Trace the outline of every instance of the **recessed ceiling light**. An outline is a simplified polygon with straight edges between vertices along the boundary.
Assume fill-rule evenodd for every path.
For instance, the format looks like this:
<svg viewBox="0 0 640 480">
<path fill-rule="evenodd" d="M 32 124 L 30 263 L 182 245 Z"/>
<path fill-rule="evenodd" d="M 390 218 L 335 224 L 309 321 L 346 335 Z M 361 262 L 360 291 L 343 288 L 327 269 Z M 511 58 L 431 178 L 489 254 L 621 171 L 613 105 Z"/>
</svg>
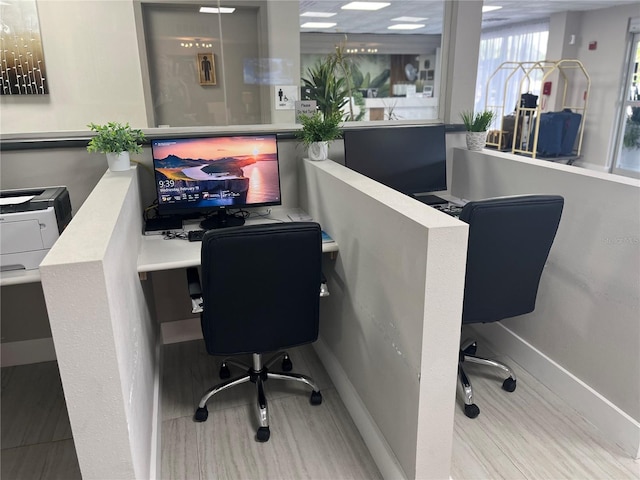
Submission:
<svg viewBox="0 0 640 480">
<path fill-rule="evenodd" d="M 503 7 L 499 6 L 483 6 L 482 8 L 482 12 L 484 13 L 492 11 L 501 9 Z"/>
<path fill-rule="evenodd" d="M 306 12 L 299 15 L 302 17 L 309 17 L 328 18 L 336 15 L 336 13 L 324 12 Z"/>
<path fill-rule="evenodd" d="M 424 21 L 428 19 L 427 17 L 421 17 L 401 16 L 403 17 L 399 17 L 391 19 L 391 21 L 406 22 L 420 22 Z"/>
<path fill-rule="evenodd" d="M 307 22 L 303 24 L 302 23 L 301 28 L 330 28 L 336 26 L 336 23 L 324 22 Z"/>
<path fill-rule="evenodd" d="M 233 13 L 235 10 L 235 8 L 225 7 L 200 7 L 199 13 Z"/>
<path fill-rule="evenodd" d="M 387 28 L 387 29 L 396 30 L 412 30 L 422 28 L 426 25 L 423 24 L 395 24 L 388 27 Z"/>
<path fill-rule="evenodd" d="M 381 9 L 390 5 L 390 3 L 386 2 L 371 2 L 355 1 L 345 5 L 341 7 L 341 9 L 350 10 L 362 10 L 373 11 Z"/>
</svg>

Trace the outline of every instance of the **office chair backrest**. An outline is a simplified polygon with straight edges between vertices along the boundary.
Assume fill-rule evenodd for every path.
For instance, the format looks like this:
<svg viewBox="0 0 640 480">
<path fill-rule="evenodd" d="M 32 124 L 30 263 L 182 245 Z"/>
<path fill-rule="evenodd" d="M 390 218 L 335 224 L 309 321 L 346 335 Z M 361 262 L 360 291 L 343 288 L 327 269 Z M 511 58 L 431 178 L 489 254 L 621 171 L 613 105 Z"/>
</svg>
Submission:
<svg viewBox="0 0 640 480">
<path fill-rule="evenodd" d="M 564 204 L 564 197 L 552 195 L 525 195 L 513 197 L 503 197 L 472 202 L 465 205 L 459 218 L 469 224 L 469 236 L 463 308 L 463 323 L 492 322 L 534 311 L 539 281 L 559 224 Z"/>
<path fill-rule="evenodd" d="M 268 352 L 316 341 L 318 334 L 322 244 L 320 225 L 310 222 L 263 224 L 207 231 L 203 239 L 201 256 L 202 274 L 203 313 L 201 318 L 203 334 L 209 354 L 218 355 Z"/>
</svg>

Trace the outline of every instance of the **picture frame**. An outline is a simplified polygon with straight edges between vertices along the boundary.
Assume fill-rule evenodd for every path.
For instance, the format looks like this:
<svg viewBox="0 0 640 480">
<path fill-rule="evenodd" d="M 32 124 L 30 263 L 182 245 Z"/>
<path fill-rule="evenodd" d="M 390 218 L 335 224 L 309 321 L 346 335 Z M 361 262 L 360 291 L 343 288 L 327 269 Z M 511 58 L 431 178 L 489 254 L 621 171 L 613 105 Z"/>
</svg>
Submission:
<svg viewBox="0 0 640 480">
<path fill-rule="evenodd" d="M 3 51 L 0 63 L 0 95 L 45 95 L 49 93 L 43 46 L 41 36 L 36 0 L 23 0 L 18 2 L 2 2 L 2 20 L 0 24 L 0 41 Z"/>
<path fill-rule="evenodd" d="M 427 81 L 433 81 L 434 79 L 434 70 L 427 70 Z"/>
<path fill-rule="evenodd" d="M 215 63 L 215 59 L 213 53 L 197 53 L 197 67 L 199 84 L 204 86 L 211 85 L 216 85 Z"/>
</svg>

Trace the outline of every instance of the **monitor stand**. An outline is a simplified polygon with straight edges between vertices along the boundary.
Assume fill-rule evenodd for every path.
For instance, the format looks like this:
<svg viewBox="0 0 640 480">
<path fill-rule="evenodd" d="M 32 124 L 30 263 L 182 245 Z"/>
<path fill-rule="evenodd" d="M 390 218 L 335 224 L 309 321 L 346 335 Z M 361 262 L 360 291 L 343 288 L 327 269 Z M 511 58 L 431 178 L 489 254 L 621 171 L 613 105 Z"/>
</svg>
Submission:
<svg viewBox="0 0 640 480">
<path fill-rule="evenodd" d="M 414 198 L 428 205 L 434 205 L 450 203 L 446 200 L 441 198 L 435 195 L 413 195 Z"/>
<path fill-rule="evenodd" d="M 242 226 L 245 222 L 244 218 L 233 215 L 228 214 L 226 210 L 219 210 L 219 211 L 209 216 L 200 222 L 200 227 L 205 230 L 209 230 L 229 227 Z"/>
</svg>

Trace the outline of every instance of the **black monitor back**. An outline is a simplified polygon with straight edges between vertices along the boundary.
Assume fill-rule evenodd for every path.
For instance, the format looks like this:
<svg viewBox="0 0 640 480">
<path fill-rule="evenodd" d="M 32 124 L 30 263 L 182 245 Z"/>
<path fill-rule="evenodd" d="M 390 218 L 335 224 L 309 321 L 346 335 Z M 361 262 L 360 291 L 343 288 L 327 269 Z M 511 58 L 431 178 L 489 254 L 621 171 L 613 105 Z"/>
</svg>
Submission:
<svg viewBox="0 0 640 480">
<path fill-rule="evenodd" d="M 347 167 L 401 192 L 410 195 L 426 192 L 447 190 L 445 134 L 444 125 L 426 125 L 424 126 L 394 127 L 379 127 L 349 130 L 345 130 L 344 135 L 345 163 Z"/>
</svg>

